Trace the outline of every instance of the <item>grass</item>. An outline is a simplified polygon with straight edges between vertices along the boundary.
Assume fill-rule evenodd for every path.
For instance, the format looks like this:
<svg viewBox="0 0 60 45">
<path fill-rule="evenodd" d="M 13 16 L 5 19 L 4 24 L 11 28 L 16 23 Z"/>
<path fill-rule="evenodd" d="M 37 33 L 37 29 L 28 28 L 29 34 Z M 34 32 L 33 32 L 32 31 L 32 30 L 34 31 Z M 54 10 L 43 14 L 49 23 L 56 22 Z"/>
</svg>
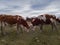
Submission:
<svg viewBox="0 0 60 45">
<path fill-rule="evenodd" d="M 40 29 L 39 31 L 37 27 L 35 30 L 36 31 L 30 31 L 29 33 L 24 31 L 22 32 L 24 33 L 16 34 L 16 29 L 13 27 L 9 27 L 7 26 L 5 30 L 5 32 L 8 32 L 7 35 L 4 36 L 0 35 L 0 45 L 60 45 L 60 26 L 58 24 L 58 33 L 56 30 L 52 31 L 51 28 L 51 26 L 49 25 L 44 25 L 44 31 L 42 32 L 40 32 Z"/>
</svg>

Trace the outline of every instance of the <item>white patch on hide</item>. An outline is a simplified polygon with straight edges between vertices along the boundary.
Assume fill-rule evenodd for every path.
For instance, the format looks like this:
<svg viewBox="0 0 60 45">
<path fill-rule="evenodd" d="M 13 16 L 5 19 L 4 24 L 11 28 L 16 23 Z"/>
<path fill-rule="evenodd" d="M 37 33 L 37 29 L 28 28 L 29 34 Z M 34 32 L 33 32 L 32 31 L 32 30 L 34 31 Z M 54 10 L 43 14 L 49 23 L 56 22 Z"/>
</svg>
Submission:
<svg viewBox="0 0 60 45">
<path fill-rule="evenodd" d="M 46 21 L 46 19 L 45 15 L 41 16 L 38 16 L 38 19 Z"/>
<path fill-rule="evenodd" d="M 18 21 L 20 17 L 18 15 L 17 19 Z"/>
<path fill-rule="evenodd" d="M 36 20 L 34 19 L 31 21 L 34 22 Z"/>
<path fill-rule="evenodd" d="M 50 18 L 50 19 L 52 23 L 56 23 L 56 20 L 52 18 Z"/>
<path fill-rule="evenodd" d="M 29 26 L 29 27 L 33 26 L 32 23 L 27 21 L 27 23 Z"/>
</svg>

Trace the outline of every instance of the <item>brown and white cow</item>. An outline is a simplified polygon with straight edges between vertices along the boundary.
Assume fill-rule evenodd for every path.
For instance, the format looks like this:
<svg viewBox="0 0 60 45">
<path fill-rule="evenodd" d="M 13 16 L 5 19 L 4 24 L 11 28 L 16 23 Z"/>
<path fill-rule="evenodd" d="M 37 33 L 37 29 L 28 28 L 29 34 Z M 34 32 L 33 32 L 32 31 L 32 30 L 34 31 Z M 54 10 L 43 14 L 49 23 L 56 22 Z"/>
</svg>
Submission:
<svg viewBox="0 0 60 45">
<path fill-rule="evenodd" d="M 33 26 L 38 26 L 39 25 L 40 26 L 40 30 L 43 30 L 43 25 L 46 24 L 51 24 L 52 28 L 52 31 L 54 26 L 57 31 L 56 22 L 56 16 L 54 15 L 45 14 L 43 15 L 39 15 L 38 17 L 34 18 L 30 18 L 30 20 Z"/>
<path fill-rule="evenodd" d="M 52 31 L 54 26 L 57 31 L 56 19 L 56 16 L 55 15 L 45 14 L 43 15 L 39 15 L 43 17 L 41 18 L 40 19 L 38 15 L 38 17 L 41 21 L 42 19 L 44 23 L 42 24 L 51 24 L 52 28 Z"/>
<path fill-rule="evenodd" d="M 6 26 L 6 23 L 12 25 L 17 24 L 17 32 L 20 32 L 18 31 L 19 29 L 20 24 L 21 25 L 27 28 L 28 29 L 29 29 L 29 25 L 27 24 L 26 20 L 23 20 L 25 19 L 21 16 L 17 15 L 14 16 L 10 15 L 2 15 L 4 16 L 0 16 L 1 20 L 2 23 L 3 21 Z M 2 30 L 2 28 L 0 29 Z M 2 19 L 3 19 L 3 20 L 2 21 Z M 4 32 L 2 32 L 2 33 L 3 33 Z"/>
</svg>

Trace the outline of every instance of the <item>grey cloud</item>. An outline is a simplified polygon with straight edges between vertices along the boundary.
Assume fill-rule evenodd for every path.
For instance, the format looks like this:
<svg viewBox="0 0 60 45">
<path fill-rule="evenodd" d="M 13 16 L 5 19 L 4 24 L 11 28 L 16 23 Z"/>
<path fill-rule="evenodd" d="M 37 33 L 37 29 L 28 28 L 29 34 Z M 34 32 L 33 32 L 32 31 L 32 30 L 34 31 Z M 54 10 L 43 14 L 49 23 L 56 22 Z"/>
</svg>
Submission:
<svg viewBox="0 0 60 45">
<path fill-rule="evenodd" d="M 32 15 L 30 16 L 34 15 L 35 15 L 35 16 L 43 13 L 47 13 L 56 14 L 56 15 L 60 14 L 60 0 L 0 0 L 0 7 L 1 5 L 0 9 L 0 13 L 4 13 L 13 14 L 21 14 L 26 17 L 27 16 Z"/>
</svg>

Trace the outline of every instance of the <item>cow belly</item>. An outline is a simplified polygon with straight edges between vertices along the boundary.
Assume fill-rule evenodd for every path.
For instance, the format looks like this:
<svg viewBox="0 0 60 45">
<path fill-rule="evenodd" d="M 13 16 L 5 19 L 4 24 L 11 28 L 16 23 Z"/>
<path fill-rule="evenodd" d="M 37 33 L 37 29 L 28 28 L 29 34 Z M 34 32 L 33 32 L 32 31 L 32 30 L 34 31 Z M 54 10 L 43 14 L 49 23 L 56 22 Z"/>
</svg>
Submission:
<svg viewBox="0 0 60 45">
<path fill-rule="evenodd" d="M 7 23 L 11 25 L 16 24 L 16 21 L 6 21 Z"/>
</svg>

